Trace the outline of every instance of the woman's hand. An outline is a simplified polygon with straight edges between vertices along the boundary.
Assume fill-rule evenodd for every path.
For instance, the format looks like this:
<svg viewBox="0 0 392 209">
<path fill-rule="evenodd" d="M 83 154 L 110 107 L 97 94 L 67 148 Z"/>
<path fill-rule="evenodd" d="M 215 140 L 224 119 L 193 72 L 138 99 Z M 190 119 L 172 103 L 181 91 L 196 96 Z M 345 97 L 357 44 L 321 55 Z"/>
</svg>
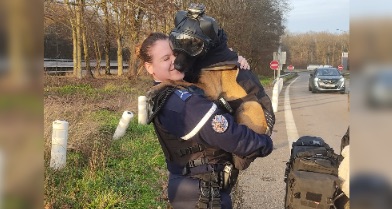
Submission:
<svg viewBox="0 0 392 209">
<path fill-rule="evenodd" d="M 250 66 L 246 59 L 242 56 L 240 56 L 237 52 L 238 56 L 238 62 L 240 65 L 240 69 L 246 70 L 250 70 Z M 234 50 L 232 48 L 228 48 L 232 51 Z"/>
<path fill-rule="evenodd" d="M 240 65 L 240 69 L 249 70 L 250 70 L 250 66 L 246 59 L 243 57 L 239 55 L 238 56 L 238 62 Z"/>
</svg>

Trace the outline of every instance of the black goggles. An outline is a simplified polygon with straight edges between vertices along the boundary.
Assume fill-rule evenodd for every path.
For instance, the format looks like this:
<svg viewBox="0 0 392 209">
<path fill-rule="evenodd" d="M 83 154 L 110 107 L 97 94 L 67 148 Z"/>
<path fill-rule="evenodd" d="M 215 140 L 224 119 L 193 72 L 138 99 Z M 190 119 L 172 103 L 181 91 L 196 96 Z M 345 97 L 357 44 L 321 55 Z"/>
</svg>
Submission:
<svg viewBox="0 0 392 209">
<path fill-rule="evenodd" d="M 171 32 L 169 37 L 171 46 L 173 51 L 181 51 L 186 53 L 191 56 L 196 56 L 200 54 L 203 51 L 204 47 L 204 42 L 201 38 L 193 37 L 183 33 Z"/>
</svg>

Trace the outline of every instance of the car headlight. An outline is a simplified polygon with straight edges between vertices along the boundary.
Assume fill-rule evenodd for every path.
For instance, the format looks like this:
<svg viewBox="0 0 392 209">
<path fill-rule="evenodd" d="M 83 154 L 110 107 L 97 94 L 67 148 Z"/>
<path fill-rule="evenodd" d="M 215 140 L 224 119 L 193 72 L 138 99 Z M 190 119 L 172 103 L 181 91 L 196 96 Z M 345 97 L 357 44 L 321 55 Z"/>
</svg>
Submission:
<svg viewBox="0 0 392 209">
<path fill-rule="evenodd" d="M 345 78 L 343 77 L 341 78 L 340 78 L 339 82 L 344 82 Z"/>
<path fill-rule="evenodd" d="M 317 88 L 319 84 L 318 83 L 318 82 L 320 79 L 316 77 L 314 79 L 314 84 Z"/>
</svg>

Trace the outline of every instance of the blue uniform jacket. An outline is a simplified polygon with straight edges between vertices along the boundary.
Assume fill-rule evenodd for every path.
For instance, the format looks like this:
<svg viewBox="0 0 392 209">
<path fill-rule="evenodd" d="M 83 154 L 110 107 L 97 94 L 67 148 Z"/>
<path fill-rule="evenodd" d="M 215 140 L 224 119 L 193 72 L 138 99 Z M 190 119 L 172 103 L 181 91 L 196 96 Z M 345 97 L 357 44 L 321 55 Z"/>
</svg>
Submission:
<svg viewBox="0 0 392 209">
<path fill-rule="evenodd" d="M 194 92 L 190 92 L 186 90 L 176 90 L 168 99 L 165 105 L 158 116 L 160 121 L 164 128 L 172 134 L 184 140 L 194 140 L 199 143 L 205 143 L 228 152 L 241 156 L 246 156 L 256 151 L 259 151 L 259 156 L 263 157 L 269 155 L 274 147 L 271 139 L 268 135 L 256 133 L 247 127 L 236 123 L 233 116 L 220 109 L 217 105 L 206 98 L 201 94 Z"/>
</svg>

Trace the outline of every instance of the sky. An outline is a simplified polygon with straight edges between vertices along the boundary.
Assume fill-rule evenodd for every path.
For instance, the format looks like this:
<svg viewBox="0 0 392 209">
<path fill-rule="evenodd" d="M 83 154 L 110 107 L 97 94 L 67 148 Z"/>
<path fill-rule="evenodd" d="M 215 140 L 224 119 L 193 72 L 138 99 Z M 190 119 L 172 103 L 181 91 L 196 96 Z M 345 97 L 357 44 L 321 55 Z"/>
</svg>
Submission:
<svg viewBox="0 0 392 209">
<path fill-rule="evenodd" d="M 290 32 L 299 33 L 303 33 L 311 31 L 318 32 L 324 31 L 334 33 L 341 33 L 345 31 L 349 31 L 349 22 L 350 18 L 385 17 L 392 17 L 392 0 L 289 0 L 291 10 L 288 13 L 286 17 L 286 27 Z"/>
<path fill-rule="evenodd" d="M 351 0 L 350 3 L 350 16 L 351 18 L 362 17 L 366 17 L 370 16 L 375 17 L 392 17 L 392 1 L 390 0 Z"/>
<path fill-rule="evenodd" d="M 290 7 L 291 9 L 288 13 L 286 17 L 286 29 L 291 32 L 296 33 L 303 33 L 311 31 L 318 32 L 324 31 L 334 33 L 340 33 L 343 31 L 349 31 L 350 4 L 350 0 L 289 0 Z"/>
</svg>

